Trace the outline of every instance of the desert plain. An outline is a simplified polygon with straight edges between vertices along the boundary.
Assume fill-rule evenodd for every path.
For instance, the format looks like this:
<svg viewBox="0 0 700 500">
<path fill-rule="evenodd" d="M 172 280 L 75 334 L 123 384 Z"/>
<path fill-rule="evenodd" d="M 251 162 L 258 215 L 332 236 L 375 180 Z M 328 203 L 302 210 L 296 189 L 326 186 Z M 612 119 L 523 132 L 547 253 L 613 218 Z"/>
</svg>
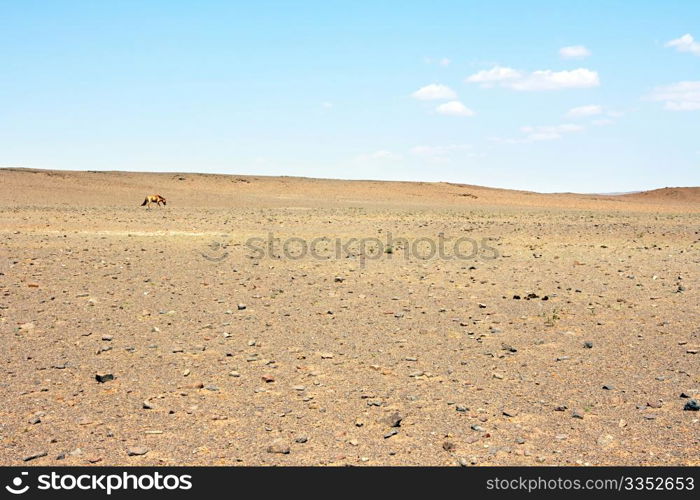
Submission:
<svg viewBox="0 0 700 500">
<path fill-rule="evenodd" d="M 669 188 L 623 195 L 542 194 L 449 183 L 382 182 L 181 173 L 84 172 L 1 169 L 0 182 L 0 465 L 700 465 L 700 414 L 691 402 L 700 400 L 700 188 Z M 167 206 L 140 207 L 146 194 L 164 195 Z"/>
</svg>

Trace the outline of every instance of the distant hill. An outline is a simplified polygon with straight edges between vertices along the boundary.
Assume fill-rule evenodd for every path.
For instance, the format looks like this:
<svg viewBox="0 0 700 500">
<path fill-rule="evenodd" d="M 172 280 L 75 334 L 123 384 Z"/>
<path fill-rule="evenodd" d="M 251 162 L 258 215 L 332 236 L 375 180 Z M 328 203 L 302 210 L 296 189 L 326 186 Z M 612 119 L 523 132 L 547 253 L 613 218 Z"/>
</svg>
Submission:
<svg viewBox="0 0 700 500">
<path fill-rule="evenodd" d="M 628 199 L 665 202 L 700 203 L 700 187 L 666 187 L 664 188 L 627 194 L 621 196 Z"/>
<path fill-rule="evenodd" d="M 356 207 L 392 209 L 440 207 L 464 210 L 499 207 L 542 210 L 561 209 L 629 211 L 645 212 L 700 213 L 700 187 L 672 188 L 616 195 L 606 194 L 544 193 L 492 188 L 466 184 L 442 182 L 403 182 L 360 180 L 345 180 L 189 173 L 160 173 L 105 171 L 76 171 L 0 168 L 0 207 L 69 205 L 75 207 L 94 206 L 139 208 L 146 194 L 162 194 L 168 201 L 168 209 L 179 207 L 203 208 L 210 207 L 272 208 L 277 207 Z"/>
</svg>

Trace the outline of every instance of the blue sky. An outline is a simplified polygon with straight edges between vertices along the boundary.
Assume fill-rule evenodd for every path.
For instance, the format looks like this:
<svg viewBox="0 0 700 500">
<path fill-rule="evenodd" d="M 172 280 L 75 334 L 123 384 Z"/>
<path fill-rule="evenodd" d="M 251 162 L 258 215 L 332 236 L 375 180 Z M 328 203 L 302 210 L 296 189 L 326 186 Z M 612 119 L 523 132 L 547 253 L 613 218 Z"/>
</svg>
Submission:
<svg viewBox="0 0 700 500">
<path fill-rule="evenodd" d="M 430 1 L 319 2 L 147 1 L 0 1 L 0 165 L 67 169 L 173 171 L 456 182 L 541 191 L 608 192 L 700 184 L 700 1 Z"/>
</svg>

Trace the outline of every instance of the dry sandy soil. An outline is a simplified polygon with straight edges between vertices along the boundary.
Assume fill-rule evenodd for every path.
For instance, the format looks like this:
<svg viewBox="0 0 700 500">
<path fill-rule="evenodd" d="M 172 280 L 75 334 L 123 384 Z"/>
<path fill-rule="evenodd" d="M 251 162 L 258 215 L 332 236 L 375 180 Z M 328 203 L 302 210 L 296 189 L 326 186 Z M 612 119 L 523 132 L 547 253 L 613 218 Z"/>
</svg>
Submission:
<svg viewBox="0 0 700 500">
<path fill-rule="evenodd" d="M 0 465 L 70 465 L 273 464 L 286 465 L 453 465 L 700 464 L 700 413 L 683 408 L 700 395 L 700 285 L 700 188 L 675 188 L 621 196 L 540 194 L 444 183 L 400 183 L 233 176 L 39 171 L 0 169 L 0 344 Z M 139 207 L 145 195 L 158 192 L 168 199 L 167 207 Z M 446 241 L 443 257 L 430 257 L 430 242 Z M 302 241 L 313 243 L 317 255 L 300 255 Z M 462 259 L 453 256 L 457 237 L 461 243 Z M 276 237 L 271 253 L 265 242 Z"/>
</svg>

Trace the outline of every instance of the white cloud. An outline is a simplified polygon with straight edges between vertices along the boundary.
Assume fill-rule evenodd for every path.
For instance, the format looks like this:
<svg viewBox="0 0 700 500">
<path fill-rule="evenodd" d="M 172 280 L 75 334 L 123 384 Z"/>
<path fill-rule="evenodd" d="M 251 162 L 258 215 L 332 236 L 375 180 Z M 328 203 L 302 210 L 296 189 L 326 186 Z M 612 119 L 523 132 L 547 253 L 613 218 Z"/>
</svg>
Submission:
<svg viewBox="0 0 700 500">
<path fill-rule="evenodd" d="M 468 108 L 462 103 L 459 101 L 452 101 L 439 105 L 436 109 L 437 112 L 441 114 L 455 116 L 473 116 L 475 115 L 474 111 Z"/>
<path fill-rule="evenodd" d="M 592 117 L 598 117 L 590 122 L 595 126 L 606 126 L 616 123 L 616 119 L 625 116 L 623 112 L 606 109 L 599 105 L 587 105 L 573 108 L 566 113 L 567 117 L 576 119 L 580 119 Z"/>
<path fill-rule="evenodd" d="M 421 100 L 441 100 L 454 99 L 458 96 L 452 89 L 447 86 L 439 84 L 430 84 L 419 89 L 412 94 L 413 98 Z"/>
<path fill-rule="evenodd" d="M 510 139 L 494 138 L 493 140 L 500 142 L 514 144 L 556 140 L 560 139 L 566 134 L 584 131 L 586 129 L 582 126 L 574 124 L 563 124 L 554 126 L 525 126 L 520 129 L 525 135 L 520 138 Z"/>
<path fill-rule="evenodd" d="M 584 130 L 584 126 L 573 124 L 565 124 L 552 127 L 537 127 L 539 128 L 552 129 L 562 133 L 579 132 Z"/>
<path fill-rule="evenodd" d="M 648 98 L 653 101 L 664 102 L 664 108 L 673 111 L 683 111 L 700 110 L 700 81 L 683 81 L 674 84 L 658 87 L 652 92 Z"/>
<path fill-rule="evenodd" d="M 526 91 L 556 90 L 570 88 L 585 88 L 596 87 L 600 85 L 598 73 L 584 68 L 580 68 L 574 70 L 557 72 L 548 70 L 535 71 L 522 80 L 513 82 L 510 86 L 515 90 Z"/>
<path fill-rule="evenodd" d="M 689 111 L 700 110 L 700 101 L 693 102 L 689 101 L 685 101 L 678 103 L 674 102 L 670 102 L 666 103 L 665 109 L 673 111 Z"/>
<path fill-rule="evenodd" d="M 402 155 L 386 150 L 380 150 L 367 154 L 361 155 L 357 158 L 362 161 L 396 161 L 402 159 Z"/>
<path fill-rule="evenodd" d="M 585 58 L 591 55 L 591 53 L 585 46 L 581 45 L 577 45 L 573 46 L 567 46 L 560 49 L 559 52 L 560 56 L 565 59 L 580 59 Z"/>
<path fill-rule="evenodd" d="M 581 106 L 570 109 L 567 113 L 566 116 L 574 118 L 579 118 L 593 116 L 602 114 L 603 110 L 602 106 L 598 105 L 588 105 L 584 106 Z"/>
<path fill-rule="evenodd" d="M 525 139 L 528 142 L 545 141 L 556 140 L 561 138 L 561 134 L 553 132 L 535 132 L 528 135 Z"/>
<path fill-rule="evenodd" d="M 527 133 L 547 133 L 560 134 L 565 133 L 578 132 L 584 130 L 584 126 L 573 124 L 561 124 L 563 125 L 549 126 L 527 126 L 521 127 L 521 131 Z"/>
<path fill-rule="evenodd" d="M 441 66 L 446 67 L 450 65 L 452 61 L 449 58 L 445 57 L 437 59 L 429 58 L 431 57 L 427 57 L 423 59 L 426 64 L 437 64 Z"/>
<path fill-rule="evenodd" d="M 583 68 L 565 71 L 542 70 L 526 73 L 505 67 L 496 66 L 491 69 L 478 72 L 468 77 L 466 81 L 472 83 L 479 83 L 487 87 L 495 84 L 518 91 L 531 91 L 554 90 L 569 88 L 587 88 L 600 86 L 598 72 Z"/>
<path fill-rule="evenodd" d="M 671 47 L 675 49 L 680 52 L 689 52 L 695 55 L 700 56 L 700 42 L 694 40 L 694 37 L 689 34 L 686 34 L 681 37 L 670 41 L 665 44 L 666 47 Z"/>
<path fill-rule="evenodd" d="M 422 156 L 424 155 L 427 156 L 444 155 L 452 152 L 459 151 L 466 151 L 471 150 L 472 146 L 470 145 L 458 144 L 453 145 L 441 146 L 428 146 L 422 145 L 413 147 L 408 151 L 412 154 Z"/>
<path fill-rule="evenodd" d="M 487 85 L 499 82 L 521 79 L 522 77 L 521 72 L 509 67 L 494 66 L 493 69 L 480 71 L 470 76 L 466 80 L 466 82 L 473 83 L 481 83 Z"/>
<path fill-rule="evenodd" d="M 430 146 L 415 146 L 409 150 L 410 153 L 416 155 L 430 155 L 435 153 L 437 149 L 437 148 Z"/>
<path fill-rule="evenodd" d="M 329 109 L 333 107 L 333 103 L 328 101 L 324 102 L 320 105 L 325 109 Z"/>
</svg>

